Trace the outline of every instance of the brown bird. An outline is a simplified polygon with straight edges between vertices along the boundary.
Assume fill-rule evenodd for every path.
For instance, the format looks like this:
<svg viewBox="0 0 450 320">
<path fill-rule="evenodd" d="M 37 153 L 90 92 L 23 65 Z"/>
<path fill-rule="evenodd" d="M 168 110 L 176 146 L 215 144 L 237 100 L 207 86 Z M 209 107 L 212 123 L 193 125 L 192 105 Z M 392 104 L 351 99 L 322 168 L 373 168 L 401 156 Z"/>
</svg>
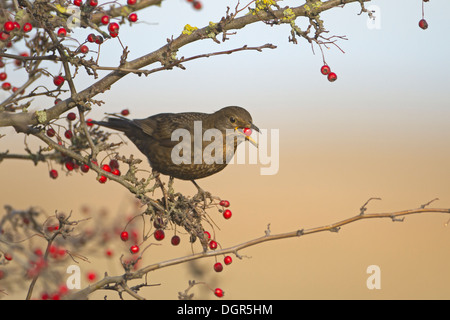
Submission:
<svg viewBox="0 0 450 320">
<path fill-rule="evenodd" d="M 211 114 L 194 112 L 176 113 L 162 113 L 143 119 L 130 120 L 122 117 L 111 117 L 104 121 L 93 121 L 93 123 L 123 132 L 138 148 L 148 159 L 153 170 L 165 175 L 184 180 L 190 180 L 200 189 L 194 180 L 212 175 L 224 169 L 233 155 L 240 142 L 248 140 L 257 147 L 256 142 L 250 137 L 251 129 L 260 131 L 252 122 L 252 118 L 249 112 L 243 108 L 235 106 L 229 106 Z"/>
</svg>

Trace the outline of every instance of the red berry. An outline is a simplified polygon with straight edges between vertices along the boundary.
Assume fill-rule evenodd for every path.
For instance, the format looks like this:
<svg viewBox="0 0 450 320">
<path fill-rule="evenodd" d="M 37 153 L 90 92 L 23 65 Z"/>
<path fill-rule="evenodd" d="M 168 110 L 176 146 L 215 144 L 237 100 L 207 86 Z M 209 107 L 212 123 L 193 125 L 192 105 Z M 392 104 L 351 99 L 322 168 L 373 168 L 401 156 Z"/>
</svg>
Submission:
<svg viewBox="0 0 450 320">
<path fill-rule="evenodd" d="M 232 212 L 228 209 L 223 212 L 223 217 L 226 219 L 230 219 L 232 215 Z"/>
<path fill-rule="evenodd" d="M 111 172 L 111 167 L 107 164 L 106 164 L 102 166 L 102 168 L 104 171 Z"/>
<path fill-rule="evenodd" d="M 225 256 L 224 258 L 224 262 L 227 266 L 228 265 L 232 263 L 232 259 L 231 256 Z"/>
<path fill-rule="evenodd" d="M 227 200 L 221 200 L 219 204 L 221 205 L 219 206 L 228 207 L 230 206 L 230 202 Z"/>
<path fill-rule="evenodd" d="M 91 282 L 95 281 L 95 280 L 97 277 L 96 273 L 92 271 L 93 272 L 89 272 L 87 275 L 88 281 Z"/>
<path fill-rule="evenodd" d="M 124 109 L 121 111 L 121 115 L 126 116 L 128 116 L 130 113 L 128 109 Z"/>
<path fill-rule="evenodd" d="M 0 75 L 0 81 L 2 81 L 6 80 L 7 76 L 8 75 L 4 72 L 1 72 Z"/>
<path fill-rule="evenodd" d="M 59 37 L 65 37 L 67 34 L 67 32 L 65 28 L 62 28 L 58 29 L 57 33 Z"/>
<path fill-rule="evenodd" d="M 115 159 L 111 159 L 109 163 L 109 165 L 111 168 L 112 169 L 117 169 L 119 168 L 119 164 L 117 160 Z"/>
<path fill-rule="evenodd" d="M 104 41 L 103 37 L 99 35 L 100 36 L 96 36 L 95 41 L 95 43 L 101 45 Z"/>
<path fill-rule="evenodd" d="M 127 231 L 123 231 L 120 236 L 122 241 L 127 241 L 129 239 L 129 235 Z"/>
<path fill-rule="evenodd" d="M 61 75 L 57 75 L 59 76 L 55 76 L 53 80 L 54 84 L 58 87 L 62 86 L 65 80 Z"/>
<path fill-rule="evenodd" d="M 337 76 L 334 72 L 330 72 L 332 73 L 329 73 L 327 77 L 330 82 L 333 82 L 337 80 Z"/>
<path fill-rule="evenodd" d="M 211 250 L 213 250 L 217 249 L 218 245 L 216 241 L 212 240 L 209 242 L 209 246 Z"/>
<path fill-rule="evenodd" d="M 2 89 L 6 91 L 10 90 L 11 88 L 11 84 L 8 82 L 4 82 L 2 85 Z"/>
<path fill-rule="evenodd" d="M 68 171 L 72 171 L 73 170 L 75 165 L 74 164 L 72 161 L 67 161 L 65 164 L 65 166 Z"/>
<path fill-rule="evenodd" d="M 99 176 L 101 177 L 98 179 L 99 182 L 103 184 L 104 183 L 107 181 L 107 177 L 103 176 Z"/>
<path fill-rule="evenodd" d="M 136 13 L 131 13 L 128 18 L 129 21 L 131 22 L 135 22 L 139 19 L 138 18 Z"/>
<path fill-rule="evenodd" d="M 118 169 L 114 169 L 114 171 L 113 169 L 111 173 L 117 176 L 120 176 L 121 174 L 121 173 Z"/>
<path fill-rule="evenodd" d="M 210 238 L 211 240 L 211 235 L 208 231 L 204 231 L 204 233 L 209 241 Z"/>
<path fill-rule="evenodd" d="M 92 7 L 96 7 L 98 5 L 98 1 L 96 0 L 90 0 L 89 3 L 90 6 Z"/>
<path fill-rule="evenodd" d="M 20 28 L 21 28 L 19 23 L 15 21 L 14 23 L 13 21 L 13 23 L 15 29 L 20 30 Z"/>
<path fill-rule="evenodd" d="M 139 251 L 139 246 L 135 245 L 134 245 L 130 247 L 130 252 L 134 254 L 138 253 Z"/>
<path fill-rule="evenodd" d="M 120 27 L 118 23 L 114 22 L 113 22 L 109 24 L 108 29 L 111 33 L 115 33 L 118 32 L 118 31 Z"/>
<path fill-rule="evenodd" d="M 0 32 L 0 41 L 5 41 L 10 37 L 9 33 L 5 32 L 1 31 L 3 32 Z"/>
<path fill-rule="evenodd" d="M 9 253 L 4 253 L 4 258 L 9 261 L 11 261 L 13 259 L 11 254 Z"/>
<path fill-rule="evenodd" d="M 10 32 L 14 30 L 15 27 L 13 22 L 12 21 L 8 21 L 4 23 L 4 29 L 6 32 Z"/>
<path fill-rule="evenodd" d="M 85 45 L 82 45 L 79 50 L 80 50 L 81 53 L 86 54 L 89 52 L 89 48 Z"/>
<path fill-rule="evenodd" d="M 214 291 L 214 294 L 218 297 L 220 298 L 224 296 L 224 291 L 222 289 L 218 288 L 217 287 Z"/>
<path fill-rule="evenodd" d="M 202 8 L 202 3 L 199 1 L 193 1 L 193 5 L 194 9 L 199 10 Z"/>
<path fill-rule="evenodd" d="M 330 67 L 327 65 L 323 65 L 321 68 L 321 73 L 324 75 L 328 75 L 331 71 Z"/>
<path fill-rule="evenodd" d="M 127 3 L 128 5 L 132 5 L 136 4 L 137 0 L 128 0 Z"/>
<path fill-rule="evenodd" d="M 165 235 L 164 230 L 160 229 L 157 229 L 154 234 L 154 238 L 158 241 L 160 241 L 164 239 Z"/>
<path fill-rule="evenodd" d="M 171 243 L 174 247 L 175 246 L 179 245 L 180 241 L 180 237 L 178 235 L 174 235 L 171 239 Z"/>
<path fill-rule="evenodd" d="M 71 139 L 73 135 L 72 131 L 70 130 L 66 130 L 64 134 L 64 135 L 67 139 Z"/>
<path fill-rule="evenodd" d="M 247 137 L 251 135 L 252 133 L 252 129 L 248 128 L 244 128 L 243 131 L 243 132 Z"/>
<path fill-rule="evenodd" d="M 97 37 L 95 34 L 92 33 L 87 36 L 87 41 L 91 43 L 95 42 Z"/>
<path fill-rule="evenodd" d="M 88 165 L 87 164 L 83 164 L 80 166 L 80 170 L 85 173 L 87 173 L 89 170 L 90 169 Z"/>
<path fill-rule="evenodd" d="M 105 15 L 101 17 L 101 23 L 105 25 L 107 25 L 109 23 L 110 17 L 107 15 Z"/>
<path fill-rule="evenodd" d="M 54 137 L 56 133 L 56 131 L 52 128 L 48 128 L 50 129 L 47 129 L 46 133 L 48 137 Z"/>
<path fill-rule="evenodd" d="M 75 5 L 80 7 L 82 4 L 82 0 L 75 0 L 73 1 L 74 5 Z"/>
<path fill-rule="evenodd" d="M 218 262 L 214 264 L 214 270 L 217 272 L 221 272 L 223 269 L 223 265 L 219 262 Z"/>
<path fill-rule="evenodd" d="M 30 23 L 25 23 L 23 27 L 23 31 L 26 32 L 26 33 L 31 31 L 32 29 L 32 24 Z"/>
<path fill-rule="evenodd" d="M 76 114 L 72 112 L 71 112 L 67 115 L 67 119 L 70 121 L 74 121 L 76 118 Z"/>
<path fill-rule="evenodd" d="M 89 119 L 86 120 L 86 125 L 88 126 L 92 126 L 95 124 L 92 122 L 93 120 L 89 118 Z"/>
<path fill-rule="evenodd" d="M 52 169 L 49 173 L 51 178 L 54 179 L 56 179 L 58 176 L 58 172 L 56 170 Z"/>
<path fill-rule="evenodd" d="M 118 36 L 118 32 L 110 32 L 110 36 L 113 38 L 117 37 Z"/>
<path fill-rule="evenodd" d="M 424 30 L 428 28 L 428 24 L 426 20 L 425 19 L 421 19 L 419 22 L 419 27 Z"/>
</svg>

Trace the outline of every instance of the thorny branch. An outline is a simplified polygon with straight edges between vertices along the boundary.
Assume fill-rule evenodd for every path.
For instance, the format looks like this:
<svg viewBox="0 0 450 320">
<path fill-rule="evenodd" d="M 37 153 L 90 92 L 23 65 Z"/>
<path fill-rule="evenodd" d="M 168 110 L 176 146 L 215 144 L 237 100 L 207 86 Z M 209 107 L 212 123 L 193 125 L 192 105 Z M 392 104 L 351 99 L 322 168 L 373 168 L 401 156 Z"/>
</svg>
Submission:
<svg viewBox="0 0 450 320">
<path fill-rule="evenodd" d="M 410 209 L 394 212 L 363 214 L 359 214 L 331 224 L 307 229 L 298 229 L 290 232 L 277 234 L 272 234 L 268 228 L 263 236 L 226 248 L 194 254 L 169 260 L 164 261 L 146 266 L 134 272 L 129 272 L 120 276 L 107 276 L 96 283 L 67 297 L 69 299 L 85 299 L 93 292 L 104 289 L 105 287 L 135 279 L 140 279 L 150 272 L 182 263 L 209 257 L 227 254 L 234 254 L 240 259 L 239 251 L 252 246 L 259 245 L 265 242 L 291 238 L 309 235 L 327 231 L 332 232 L 337 232 L 344 226 L 361 220 L 370 219 L 380 219 L 387 218 L 393 221 L 404 221 L 400 217 L 416 214 L 435 213 L 450 213 L 450 209 L 446 208 L 426 208 L 433 200 L 417 209 Z M 180 297 L 184 299 L 192 297 L 186 293 L 195 285 L 194 281 L 184 293 L 179 293 Z M 379 198 L 371 198 L 361 207 L 365 209 L 370 200 Z"/>
<path fill-rule="evenodd" d="M 98 94 L 110 89 L 113 84 L 131 72 L 129 70 L 138 70 L 153 63 L 160 62 L 165 66 L 170 65 L 171 61 L 167 62 L 167 57 L 171 56 L 181 48 L 193 42 L 205 39 L 213 39 L 221 32 L 224 36 L 224 41 L 228 31 L 241 29 L 251 24 L 263 21 L 279 21 L 292 22 L 295 18 L 300 16 L 307 17 L 314 20 L 323 12 L 339 6 L 355 2 L 366 2 L 371 0 L 331 0 L 312 6 L 315 1 L 308 1 L 303 5 L 297 7 L 289 8 L 289 16 L 287 20 L 286 15 L 286 9 L 282 8 L 273 10 L 269 7 L 259 11 L 255 15 L 251 14 L 240 17 L 237 17 L 233 14 L 223 17 L 220 22 L 196 30 L 188 34 L 182 34 L 176 38 L 169 41 L 168 44 L 154 51 L 134 60 L 124 63 L 120 68 L 128 71 L 115 70 L 110 73 L 87 88 L 77 93 L 72 90 L 72 96 L 58 104 L 42 111 L 44 114 L 37 114 L 36 112 L 20 113 L 0 113 L 0 127 L 9 126 L 19 126 L 44 124 L 59 117 L 63 113 L 73 108 L 78 104 L 87 103 Z M 75 58 L 68 59 L 67 55 L 61 55 L 61 51 L 59 57 L 64 63 L 79 64 L 89 67 L 92 63 L 79 58 Z M 316 38 L 320 35 L 323 30 L 320 23 L 316 24 L 312 23 L 316 28 Z M 156 1 L 145 1 L 146 6 L 157 4 Z M 298 34 L 307 37 L 307 34 L 298 31 Z M 29 11 L 32 4 L 28 3 Z"/>
</svg>

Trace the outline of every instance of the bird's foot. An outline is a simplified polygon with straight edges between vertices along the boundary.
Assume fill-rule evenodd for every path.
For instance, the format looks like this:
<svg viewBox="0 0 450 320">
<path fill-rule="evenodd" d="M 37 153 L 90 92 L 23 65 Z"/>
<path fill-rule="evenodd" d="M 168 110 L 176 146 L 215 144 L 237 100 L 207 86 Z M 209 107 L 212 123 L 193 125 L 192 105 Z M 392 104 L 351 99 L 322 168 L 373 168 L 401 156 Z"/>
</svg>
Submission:
<svg viewBox="0 0 450 320">
<path fill-rule="evenodd" d="M 198 192 L 193 198 L 196 201 L 203 201 L 203 207 L 206 208 L 208 199 L 212 202 L 213 197 L 210 192 L 205 191 L 199 187 Z"/>
<path fill-rule="evenodd" d="M 212 203 L 214 199 L 216 199 L 210 192 L 206 191 L 203 190 L 196 182 L 192 180 L 193 184 L 197 187 L 198 192 L 197 193 L 193 198 L 194 201 L 203 201 L 203 209 L 205 209 L 207 207 L 208 203 L 208 199 L 210 200 L 209 203 Z"/>
</svg>

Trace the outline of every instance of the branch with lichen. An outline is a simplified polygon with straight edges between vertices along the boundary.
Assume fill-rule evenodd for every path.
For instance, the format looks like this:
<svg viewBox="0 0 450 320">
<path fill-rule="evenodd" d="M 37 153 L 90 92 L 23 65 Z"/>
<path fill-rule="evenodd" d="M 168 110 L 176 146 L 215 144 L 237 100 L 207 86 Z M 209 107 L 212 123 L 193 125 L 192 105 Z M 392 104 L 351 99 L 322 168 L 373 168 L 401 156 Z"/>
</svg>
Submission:
<svg viewBox="0 0 450 320">
<path fill-rule="evenodd" d="M 163 63 L 181 48 L 191 43 L 205 39 L 211 39 L 211 32 L 214 31 L 215 34 L 226 33 L 231 30 L 238 30 L 252 24 L 262 21 L 285 18 L 284 8 L 277 10 L 260 10 L 257 15 L 245 15 L 241 17 L 236 17 L 233 15 L 228 15 L 224 17 L 218 22 L 213 30 L 210 25 L 194 30 L 188 34 L 182 34 L 174 39 L 168 39 L 168 43 L 160 48 L 139 58 L 124 63 L 121 67 L 124 70 L 139 70 L 142 68 L 153 64 L 159 62 Z M 50 121 L 57 118 L 63 113 L 73 108 L 79 103 L 87 102 L 97 95 L 109 89 L 119 80 L 131 72 L 115 70 L 93 84 L 89 87 L 56 105 L 41 111 L 46 113 L 45 121 Z M 303 5 L 291 8 L 290 15 L 297 17 L 301 16 L 306 17 L 316 16 L 323 12 L 345 4 L 356 2 L 360 2 L 362 0 L 331 0 L 321 3 L 321 6 L 312 6 L 309 1 Z M 0 127 L 11 126 L 24 126 L 29 125 L 46 124 L 36 117 L 37 113 L 10 113 L 0 112 Z M 364 3 L 371 0 L 363 0 Z"/>
</svg>

